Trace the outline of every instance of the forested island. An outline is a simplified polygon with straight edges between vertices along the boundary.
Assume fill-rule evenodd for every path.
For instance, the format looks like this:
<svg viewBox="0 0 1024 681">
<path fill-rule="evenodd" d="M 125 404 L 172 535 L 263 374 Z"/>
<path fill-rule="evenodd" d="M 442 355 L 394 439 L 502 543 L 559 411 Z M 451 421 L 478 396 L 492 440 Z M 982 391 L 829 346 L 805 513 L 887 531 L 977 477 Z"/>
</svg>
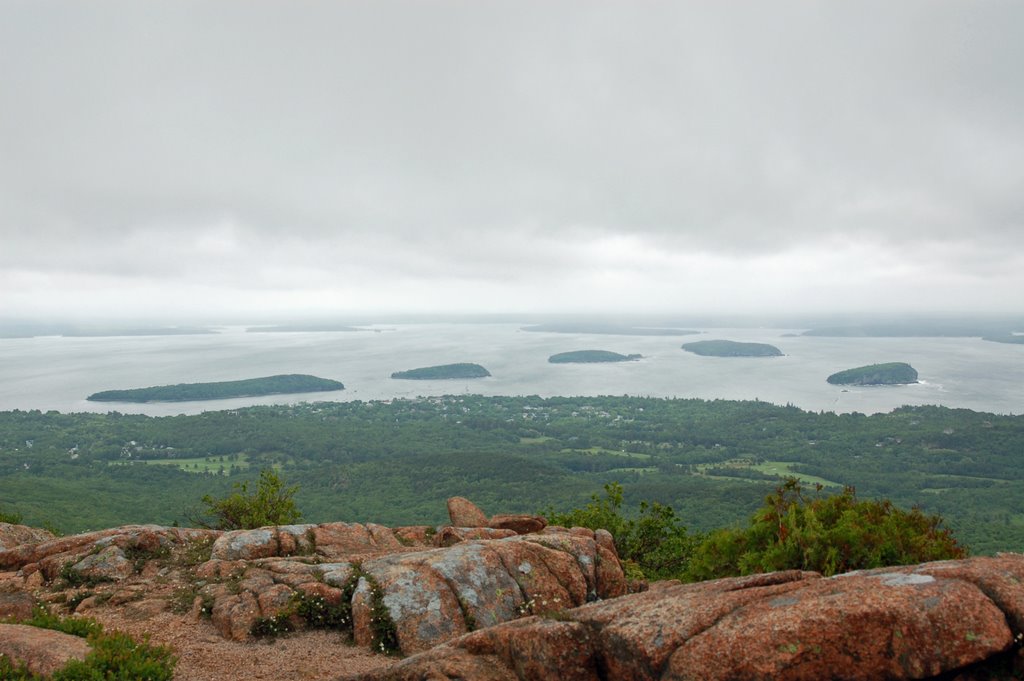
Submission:
<svg viewBox="0 0 1024 681">
<path fill-rule="evenodd" d="M 329 324 L 300 324 L 250 327 L 245 330 L 249 333 L 282 333 L 305 332 L 354 332 L 363 330 L 353 326 L 327 323 Z"/>
<path fill-rule="evenodd" d="M 215 330 L 205 327 L 179 326 L 149 327 L 114 327 L 110 326 L 33 323 L 25 322 L 21 323 L 0 323 L 0 338 L 29 338 L 46 336 L 81 337 L 157 336 L 204 335 L 216 334 Z"/>
<path fill-rule="evenodd" d="M 472 363 L 455 363 L 451 364 L 425 367 L 402 371 L 398 371 L 391 374 L 391 379 L 416 380 L 461 379 L 483 378 L 491 376 L 490 372 L 481 365 Z"/>
<path fill-rule="evenodd" d="M 918 383 L 918 373 L 911 365 L 901 362 L 891 362 L 863 366 L 846 370 L 832 374 L 826 379 L 828 383 L 838 385 L 901 385 Z"/>
<path fill-rule="evenodd" d="M 769 344 L 749 342 L 739 342 L 728 340 L 708 340 L 683 344 L 681 349 L 703 356 L 730 357 L 770 357 L 781 356 L 784 354 L 776 347 Z"/>
<path fill-rule="evenodd" d="M 576 334 L 614 335 L 655 336 L 673 336 L 697 334 L 701 331 L 687 329 L 648 327 L 640 327 L 623 325 L 594 323 L 549 323 L 522 327 L 521 331 Z"/>
<path fill-rule="evenodd" d="M 838 337 L 969 337 L 1000 336 L 1006 332 L 1006 327 L 997 322 L 974 323 L 968 322 L 932 321 L 908 321 L 902 322 L 859 324 L 813 328 L 803 332 L 803 336 Z"/>
<path fill-rule="evenodd" d="M 580 350 L 554 354 L 549 357 L 549 363 L 600 363 L 634 361 L 641 358 L 641 354 L 630 354 L 626 355 L 610 351 L 598 350 Z"/>
<path fill-rule="evenodd" d="M 343 390 L 344 386 L 341 382 L 309 375 L 290 374 L 232 381 L 180 384 L 131 389 L 101 391 L 88 396 L 86 400 L 105 402 L 128 402 L 132 403 L 198 401 L 270 395 L 318 392 Z"/>
</svg>

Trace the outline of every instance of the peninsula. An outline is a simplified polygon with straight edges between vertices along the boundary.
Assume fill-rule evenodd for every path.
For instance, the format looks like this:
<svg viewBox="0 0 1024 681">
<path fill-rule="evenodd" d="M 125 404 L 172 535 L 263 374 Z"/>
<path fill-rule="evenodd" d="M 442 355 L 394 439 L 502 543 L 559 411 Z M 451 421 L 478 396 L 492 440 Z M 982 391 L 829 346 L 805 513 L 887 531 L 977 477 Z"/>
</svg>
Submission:
<svg viewBox="0 0 1024 681">
<path fill-rule="evenodd" d="M 769 357 L 782 356 L 783 354 L 777 347 L 768 344 L 749 342 L 739 342 L 727 340 L 708 340 L 683 344 L 681 349 L 703 356 L 730 357 Z"/>
<path fill-rule="evenodd" d="M 1011 344 L 1024 344 L 1024 334 L 1014 333 L 1009 333 L 1007 334 L 1003 334 L 983 337 L 982 340 L 986 341 Z"/>
<path fill-rule="evenodd" d="M 901 362 L 888 363 L 876 364 L 853 368 L 830 375 L 827 379 L 828 383 L 838 385 L 901 385 L 918 383 L 918 373 L 911 365 Z"/>
<path fill-rule="evenodd" d="M 88 396 L 88 401 L 146 403 L 151 402 L 168 402 L 199 401 L 258 396 L 343 390 L 344 386 L 341 382 L 309 375 L 291 374 L 232 381 L 167 385 L 133 389 L 101 391 Z"/>
<path fill-rule="evenodd" d="M 460 379 L 480 378 L 491 376 L 490 372 L 481 365 L 472 363 L 456 363 L 452 364 L 424 367 L 391 373 L 391 379 L 415 380 Z"/>
<path fill-rule="evenodd" d="M 549 363 L 600 363 L 634 361 L 641 358 L 641 354 L 632 354 L 626 355 L 614 352 L 602 350 L 580 350 L 554 354 L 548 358 Z"/>
</svg>

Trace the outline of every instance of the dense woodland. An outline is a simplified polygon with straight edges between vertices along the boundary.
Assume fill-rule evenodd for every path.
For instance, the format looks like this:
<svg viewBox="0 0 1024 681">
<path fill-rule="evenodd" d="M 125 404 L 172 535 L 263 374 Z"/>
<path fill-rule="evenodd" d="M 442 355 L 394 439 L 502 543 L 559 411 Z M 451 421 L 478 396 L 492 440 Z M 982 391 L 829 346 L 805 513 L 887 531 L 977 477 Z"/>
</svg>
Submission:
<svg viewBox="0 0 1024 681">
<path fill-rule="evenodd" d="M 253 478 L 261 468 L 274 467 L 299 488 L 296 500 L 307 521 L 348 520 L 398 524 L 443 522 L 447 496 L 467 495 L 489 512 L 527 512 L 578 507 L 609 482 L 621 482 L 627 511 L 648 500 L 670 505 L 688 527 L 702 531 L 745 522 L 786 475 L 799 475 L 806 485 L 855 486 L 859 498 L 889 498 L 899 506 L 943 515 L 959 539 L 975 553 L 1024 549 L 1024 416 L 1003 416 L 939 407 L 906 407 L 878 415 L 817 413 L 762 402 L 622 397 L 486 397 L 469 395 L 405 400 L 265 406 L 176 417 L 24 411 L 0 412 L 0 512 L 20 513 L 28 524 L 49 525 L 68 532 L 132 522 L 184 523 L 204 495 L 226 493 L 234 482 Z"/>
</svg>

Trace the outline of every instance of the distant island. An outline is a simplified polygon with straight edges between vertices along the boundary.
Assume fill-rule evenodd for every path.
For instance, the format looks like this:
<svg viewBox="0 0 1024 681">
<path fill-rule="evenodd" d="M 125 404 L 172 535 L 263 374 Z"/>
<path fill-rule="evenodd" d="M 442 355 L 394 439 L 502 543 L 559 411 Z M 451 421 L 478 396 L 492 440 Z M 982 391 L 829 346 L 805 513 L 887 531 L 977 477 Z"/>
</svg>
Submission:
<svg viewBox="0 0 1024 681">
<path fill-rule="evenodd" d="M 308 375 L 290 374 L 231 381 L 167 385 L 133 389 L 104 391 L 95 393 L 86 398 L 90 401 L 115 402 L 131 402 L 135 403 L 197 401 L 284 394 L 332 391 L 343 390 L 344 386 L 341 382 Z"/>
<path fill-rule="evenodd" d="M 472 363 L 457 363 L 419 368 L 391 373 L 391 379 L 416 380 L 457 379 L 483 378 L 491 376 L 490 372 L 481 365 Z"/>
<path fill-rule="evenodd" d="M 775 346 L 763 343 L 741 342 L 726 340 L 708 340 L 682 344 L 682 349 L 704 356 L 729 357 L 768 357 L 783 356 L 782 352 Z"/>
<path fill-rule="evenodd" d="M 1024 344 L 1024 335 L 1011 333 L 1007 334 L 1003 334 L 983 337 L 983 340 L 993 342 L 1012 344 Z"/>
<path fill-rule="evenodd" d="M 549 363 L 599 363 L 633 361 L 641 358 L 641 354 L 633 354 L 625 355 L 615 352 L 600 350 L 580 350 L 554 354 L 548 358 Z"/>
<path fill-rule="evenodd" d="M 838 385 L 900 385 L 918 383 L 918 372 L 909 364 L 901 362 L 868 365 L 850 369 L 830 375 L 827 379 L 828 383 Z"/>
<path fill-rule="evenodd" d="M 918 321 L 912 322 L 877 323 L 857 325 L 848 325 L 813 328 L 803 332 L 803 336 L 836 337 L 967 337 L 1002 336 L 1007 328 L 993 323 L 945 322 Z"/>
<path fill-rule="evenodd" d="M 0 322 L 0 338 L 28 338 L 50 336 L 79 337 L 159 336 L 196 335 L 217 334 L 215 330 L 205 327 L 172 326 L 164 327 L 118 327 L 96 326 L 77 326 L 57 324 L 15 323 L 8 324 Z"/>
<path fill-rule="evenodd" d="M 548 323 L 522 327 L 521 331 L 536 332 L 611 335 L 660 336 L 673 336 L 698 334 L 700 331 L 685 329 L 649 327 L 639 327 L 610 324 L 566 323 Z"/>
<path fill-rule="evenodd" d="M 329 323 L 327 324 L 305 324 L 249 327 L 245 332 L 252 333 L 278 333 L 301 332 L 354 332 L 363 330 L 356 327 Z"/>
</svg>

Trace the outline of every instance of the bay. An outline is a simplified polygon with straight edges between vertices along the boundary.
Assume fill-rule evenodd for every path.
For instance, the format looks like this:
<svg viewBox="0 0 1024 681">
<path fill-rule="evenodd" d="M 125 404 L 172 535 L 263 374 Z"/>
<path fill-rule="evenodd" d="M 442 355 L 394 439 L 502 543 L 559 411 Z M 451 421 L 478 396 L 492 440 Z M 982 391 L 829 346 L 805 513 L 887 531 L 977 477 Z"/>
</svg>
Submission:
<svg viewBox="0 0 1024 681">
<path fill-rule="evenodd" d="M 755 399 L 817 411 L 876 413 L 907 405 L 935 404 L 1002 414 L 1024 414 L 1024 346 L 994 343 L 975 338 L 834 338 L 791 335 L 800 329 L 704 328 L 702 334 L 676 337 L 541 333 L 521 331 L 522 324 L 440 323 L 383 325 L 352 332 L 247 333 L 243 327 L 227 327 L 210 336 L 47 337 L 0 339 L 0 409 L 143 413 L 153 415 L 189 414 L 261 404 L 283 404 L 311 401 L 373 400 L 466 393 L 489 395 L 624 395 L 716 399 Z M 345 391 L 193 402 L 135 404 L 88 402 L 85 398 L 94 392 L 169 384 L 234 380 L 287 373 L 303 373 L 343 381 Z M 843 388 L 825 383 L 830 373 L 857 366 L 890 361 L 908 362 L 918 370 L 921 381 L 917 385 Z M 774 344 L 786 355 L 772 358 L 703 358 L 680 349 L 682 342 L 717 338 Z M 457 362 L 476 362 L 491 370 L 491 378 L 455 381 L 403 381 L 389 378 L 393 371 Z M 643 356 L 640 361 L 605 364 L 549 364 L 546 359 L 554 353 L 593 348 Z"/>
</svg>

